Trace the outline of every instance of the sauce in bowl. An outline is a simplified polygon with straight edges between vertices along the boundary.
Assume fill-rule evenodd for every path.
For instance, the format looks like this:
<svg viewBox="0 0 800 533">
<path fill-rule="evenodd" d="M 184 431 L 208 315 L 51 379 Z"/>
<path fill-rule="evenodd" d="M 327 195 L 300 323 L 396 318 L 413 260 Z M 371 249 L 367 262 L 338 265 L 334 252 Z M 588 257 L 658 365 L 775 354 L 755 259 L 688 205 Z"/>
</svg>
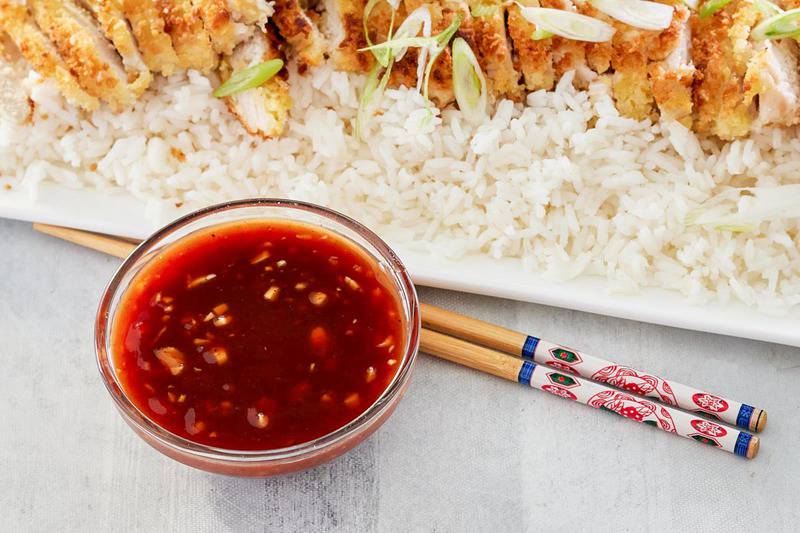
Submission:
<svg viewBox="0 0 800 533">
<path fill-rule="evenodd" d="M 274 220 L 248 220 L 207 227 L 165 247 L 137 273 L 121 297 L 111 330 L 111 350 L 115 374 L 126 396 L 145 416 L 170 433 L 199 444 L 230 450 L 270 450 L 312 441 L 350 423 L 369 408 L 391 384 L 402 361 L 406 322 L 396 291 L 375 261 L 359 248 L 333 232 L 298 222 Z"/>
</svg>

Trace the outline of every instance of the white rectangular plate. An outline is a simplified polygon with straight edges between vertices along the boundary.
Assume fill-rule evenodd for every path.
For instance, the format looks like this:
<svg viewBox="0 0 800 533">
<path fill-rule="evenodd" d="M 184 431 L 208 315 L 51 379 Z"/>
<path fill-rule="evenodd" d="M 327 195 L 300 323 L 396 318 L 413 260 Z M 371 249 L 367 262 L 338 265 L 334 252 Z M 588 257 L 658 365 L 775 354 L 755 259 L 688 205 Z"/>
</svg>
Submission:
<svg viewBox="0 0 800 533">
<path fill-rule="evenodd" d="M 780 343 L 800 347 L 800 308 L 782 316 L 769 316 L 741 303 L 692 305 L 678 292 L 658 289 L 645 289 L 634 295 L 611 294 L 604 279 L 587 277 L 567 282 L 554 283 L 524 270 L 520 261 L 508 259 L 497 260 L 484 256 L 472 256 L 455 261 L 393 245 L 418 284 L 532 302 L 652 323 Z M 136 238 L 143 238 L 185 211 L 173 207 L 157 206 L 138 200 L 126 193 L 76 190 L 54 185 L 41 185 L 34 196 L 25 192 L 0 190 L 0 217 L 41 222 Z"/>
</svg>

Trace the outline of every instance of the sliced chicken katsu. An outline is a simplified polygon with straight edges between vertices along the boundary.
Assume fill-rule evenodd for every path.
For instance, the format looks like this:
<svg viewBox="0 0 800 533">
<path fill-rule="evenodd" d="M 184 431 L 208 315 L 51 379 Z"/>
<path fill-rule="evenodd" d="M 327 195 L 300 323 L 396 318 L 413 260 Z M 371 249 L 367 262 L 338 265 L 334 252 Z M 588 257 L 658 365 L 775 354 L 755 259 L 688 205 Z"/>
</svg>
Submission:
<svg viewBox="0 0 800 533">
<path fill-rule="evenodd" d="M 230 55 L 236 45 L 246 40 L 258 29 L 264 26 L 269 17 L 273 12 L 271 5 L 264 0 L 192 0 L 192 4 L 202 20 L 204 29 L 208 33 L 215 51 L 220 54 Z"/>
<path fill-rule="evenodd" d="M 145 91 L 152 81 L 153 77 L 144 60 L 136 44 L 135 38 L 123 14 L 121 0 L 80 0 L 79 4 L 90 12 L 102 29 L 106 37 L 112 44 L 121 58 L 127 73 L 130 88 L 137 98 Z"/>
<path fill-rule="evenodd" d="M 685 127 L 691 127 L 693 106 L 692 95 L 692 89 L 696 74 L 696 70 L 691 58 L 691 30 L 689 22 L 691 13 L 687 7 L 679 2 L 675 2 L 674 7 L 675 11 L 671 28 L 674 27 L 676 36 L 674 48 L 668 54 L 664 60 L 653 63 L 650 67 L 650 77 L 652 93 L 662 118 L 667 121 L 672 120 L 680 121 Z"/>
<path fill-rule="evenodd" d="M 33 70 L 46 79 L 54 80 L 60 91 L 69 103 L 87 110 L 95 110 L 99 105 L 98 99 L 85 91 L 80 85 L 60 56 L 57 50 L 37 26 L 24 3 L 20 3 L 12 0 L 0 0 L 0 30 L 5 31 Z"/>
<path fill-rule="evenodd" d="M 371 53 L 357 51 L 367 45 L 363 27 L 363 15 L 367 0 L 324 0 L 325 13 L 323 23 L 330 41 L 330 46 L 334 65 L 337 69 L 350 72 L 366 72 L 373 66 L 373 57 Z M 376 16 L 381 7 L 378 5 L 371 16 Z"/>
<path fill-rule="evenodd" d="M 240 41 L 240 35 L 244 28 L 239 24 L 234 21 L 226 0 L 194 0 L 193 2 L 202 21 L 204 28 L 208 34 L 213 47 L 216 52 L 221 54 L 230 55 L 235 47 Z"/>
<path fill-rule="evenodd" d="M 487 80 L 490 90 L 495 98 L 507 98 L 519 101 L 522 97 L 522 88 L 520 84 L 520 75 L 515 67 L 512 55 L 512 50 L 505 24 L 506 9 L 503 0 L 468 0 L 467 5 L 472 13 L 478 13 L 474 16 L 467 16 L 459 29 L 459 35 L 464 37 L 478 58 Z"/>
<path fill-rule="evenodd" d="M 550 39 L 555 79 L 559 80 L 567 71 L 575 71 L 574 85 L 584 90 L 596 76 L 587 63 L 586 56 L 586 43 L 553 35 Z M 544 8 L 559 9 L 573 11 L 578 11 L 574 2 L 570 0 L 540 0 L 540 6 Z"/>
<path fill-rule="evenodd" d="M 54 43 L 65 63 L 81 85 L 88 93 L 105 101 L 114 109 L 119 109 L 132 104 L 141 93 L 142 87 L 132 87 L 128 82 L 128 75 L 120 57 L 113 46 L 105 37 L 90 13 L 70 0 L 31 0 L 29 3 L 36 22 Z"/>
<path fill-rule="evenodd" d="M 210 36 L 204 28 L 202 19 L 194 9 L 191 0 L 158 0 L 161 14 L 164 21 L 164 31 L 170 36 L 173 47 L 179 59 L 179 66 L 186 69 L 195 69 L 206 73 L 217 67 L 218 57 L 212 46 Z"/>
<path fill-rule="evenodd" d="M 751 38 L 754 54 L 748 64 L 745 80 L 745 85 L 750 95 L 757 95 L 757 126 L 772 125 L 790 126 L 800 123 L 800 63 L 798 45 L 794 39 L 768 40 L 756 41 Z M 800 7 L 800 0 L 786 0 L 778 4 L 786 10 Z"/>
<path fill-rule="evenodd" d="M 519 7 L 514 3 L 508 10 L 508 30 L 523 78 L 525 87 L 528 91 L 549 90 L 553 88 L 556 80 L 553 62 L 552 39 L 532 39 L 533 34 L 536 29 L 536 25 L 527 21 L 522 15 Z M 527 7 L 539 7 L 539 0 L 520 0 L 520 4 Z"/>
<path fill-rule="evenodd" d="M 696 13 L 691 16 L 692 34 L 692 56 L 700 75 L 694 87 L 694 102 L 696 113 L 694 125 L 695 131 L 715 135 L 725 141 L 747 135 L 755 117 L 755 104 L 744 83 L 748 66 L 755 52 L 749 38 L 750 31 L 760 17 L 759 11 L 749 2 L 736 2 L 729 4 L 711 16 L 701 19 Z"/>
<path fill-rule="evenodd" d="M 324 54 L 326 50 L 326 40 L 301 5 L 299 0 L 275 0 L 275 12 L 272 18 L 280 34 L 292 48 L 296 55 L 299 74 L 305 73 L 309 67 L 315 67 L 320 65 L 324 59 Z"/>
<path fill-rule="evenodd" d="M 165 32 L 164 21 L 160 13 L 160 6 L 158 0 L 121 0 L 124 14 L 128 20 L 145 62 L 152 71 L 168 76 L 173 74 L 179 66 L 180 62 L 172 43 L 170 36 Z"/>
<path fill-rule="evenodd" d="M 292 104 L 286 79 L 280 73 L 260 86 L 225 98 L 227 106 L 250 134 L 258 135 L 266 139 L 278 137 L 284 130 Z M 231 56 L 224 58 L 220 66 L 221 77 L 224 81 L 233 73 L 268 60 L 282 57 L 273 28 L 267 25 L 267 32 L 255 32 L 250 39 L 236 47 Z"/>
<path fill-rule="evenodd" d="M 227 0 L 227 6 L 234 20 L 241 23 L 249 25 L 264 26 L 269 18 L 273 13 L 273 9 L 269 0 Z"/>
</svg>

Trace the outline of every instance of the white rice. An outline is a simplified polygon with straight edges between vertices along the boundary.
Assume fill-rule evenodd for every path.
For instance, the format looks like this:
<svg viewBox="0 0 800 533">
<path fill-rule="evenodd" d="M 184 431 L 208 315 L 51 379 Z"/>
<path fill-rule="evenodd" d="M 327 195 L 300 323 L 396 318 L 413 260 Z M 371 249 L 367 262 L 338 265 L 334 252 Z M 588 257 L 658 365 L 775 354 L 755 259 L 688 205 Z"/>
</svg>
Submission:
<svg viewBox="0 0 800 533">
<path fill-rule="evenodd" d="M 50 84 L 26 80 L 37 108 L 31 125 L 0 122 L 0 176 L 11 176 L 17 186 L 34 189 L 43 180 L 76 187 L 123 188 L 141 198 L 203 205 L 241 197 L 264 196 L 293 198 L 323 204 L 351 215 L 393 241 L 455 258 L 472 253 L 519 258 L 525 266 L 558 281 L 584 275 L 603 275 L 616 290 L 633 291 L 646 285 L 678 290 L 696 302 L 737 299 L 768 312 L 782 312 L 800 302 L 800 223 L 796 218 L 763 222 L 752 232 L 733 233 L 684 224 L 686 214 L 725 186 L 773 186 L 800 183 L 800 140 L 795 129 L 767 130 L 743 140 L 725 144 L 699 139 L 680 125 L 639 122 L 619 116 L 605 86 L 598 83 L 583 92 L 574 90 L 566 77 L 554 92 L 531 93 L 525 106 L 501 100 L 490 120 L 476 129 L 461 120 L 458 111 L 447 110 L 426 121 L 429 113 L 419 93 L 404 89 L 386 91 L 381 112 L 370 124 L 366 144 L 352 135 L 362 77 L 334 71 L 326 66 L 316 69 L 310 77 L 291 76 L 294 107 L 285 135 L 268 143 L 247 134 L 212 94 L 208 79 L 192 72 L 163 79 L 132 109 L 116 115 L 102 109 L 87 117 L 64 103 Z"/>
</svg>

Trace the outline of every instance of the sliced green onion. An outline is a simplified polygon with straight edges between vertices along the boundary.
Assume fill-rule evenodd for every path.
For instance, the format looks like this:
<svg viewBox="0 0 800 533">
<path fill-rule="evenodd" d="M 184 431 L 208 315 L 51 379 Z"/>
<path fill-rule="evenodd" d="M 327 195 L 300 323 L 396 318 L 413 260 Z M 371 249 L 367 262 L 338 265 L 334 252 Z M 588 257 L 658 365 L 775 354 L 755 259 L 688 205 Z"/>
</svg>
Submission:
<svg viewBox="0 0 800 533">
<path fill-rule="evenodd" d="M 455 97 L 461 112 L 470 123 L 477 124 L 483 123 L 487 115 L 488 94 L 486 81 L 476 57 L 474 53 L 465 40 L 459 37 L 454 39 L 452 46 L 452 69 L 453 89 Z"/>
<path fill-rule="evenodd" d="M 722 9 L 732 1 L 730 0 L 706 0 L 701 6 L 698 11 L 699 17 L 704 18 L 711 16 Z"/>
<path fill-rule="evenodd" d="M 673 6 L 651 1 L 643 0 L 589 0 L 589 4 L 606 15 L 631 26 L 646 30 L 662 30 L 667 28 L 671 23 L 674 12 Z"/>
<path fill-rule="evenodd" d="M 431 37 L 432 19 L 428 6 L 421 6 L 410 13 L 398 28 L 393 37 L 394 40 L 402 38 L 417 37 L 421 32 L 424 37 Z M 400 61 L 404 56 L 407 51 L 408 47 L 403 47 L 394 50 L 394 56 L 396 61 Z"/>
<path fill-rule="evenodd" d="M 775 4 L 767 0 L 750 0 L 752 3 L 764 16 L 768 17 L 785 12 L 782 8 Z"/>
<path fill-rule="evenodd" d="M 773 187 L 727 188 L 711 199 L 690 212 L 684 221 L 688 225 L 708 226 L 721 231 L 731 231 L 735 232 L 754 231 L 760 223 L 800 217 L 800 183 Z"/>
<path fill-rule="evenodd" d="M 773 15 L 760 23 L 752 30 L 751 35 L 755 40 L 776 39 L 790 37 L 794 37 L 800 33 L 800 8 L 797 8 Z"/>
<path fill-rule="evenodd" d="M 434 47 L 437 43 L 435 37 L 404 37 L 402 38 L 396 38 L 388 40 L 382 43 L 375 44 L 359 49 L 359 51 L 364 51 L 387 50 L 394 52 L 410 47 L 427 48 Z"/>
<path fill-rule="evenodd" d="M 564 10 L 547 8 L 527 7 L 517 3 L 524 18 L 543 30 L 562 37 L 573 40 L 592 42 L 605 42 L 611 40 L 616 30 L 611 25 L 597 19 L 573 12 Z"/>
<path fill-rule="evenodd" d="M 498 14 L 499 10 L 499 5 L 487 4 L 478 4 L 473 6 L 470 10 L 472 16 L 477 18 L 486 17 L 490 17 Z"/>
<path fill-rule="evenodd" d="M 368 45 L 373 45 L 369 34 L 368 25 L 368 20 L 372 11 L 381 0 L 369 0 L 365 6 L 362 19 L 365 38 Z M 375 50 L 371 50 L 376 59 L 381 66 L 385 68 L 388 64 L 391 50 L 385 49 L 379 49 Z M 388 39 L 391 39 L 395 16 L 397 6 L 386 0 L 392 8 L 390 25 L 388 33 Z"/>
<path fill-rule="evenodd" d="M 542 29 L 538 27 L 533 31 L 531 35 L 531 39 L 536 41 L 545 39 L 553 37 L 554 34 L 549 32 Z"/>
<path fill-rule="evenodd" d="M 272 59 L 246 68 L 234 73 L 222 84 L 213 92 L 213 96 L 220 98 L 233 95 L 260 86 L 278 73 L 284 67 L 284 62 L 280 59 Z"/>
<path fill-rule="evenodd" d="M 434 64 L 443 50 L 445 49 L 450 40 L 458 29 L 462 22 L 464 17 L 463 13 L 458 13 L 449 26 L 438 35 L 433 37 L 436 43 L 434 47 L 430 51 L 430 57 L 426 66 L 425 71 L 423 85 L 423 96 L 428 100 L 430 76 Z"/>
<path fill-rule="evenodd" d="M 394 61 L 391 59 L 379 82 L 378 75 L 381 69 L 380 64 L 375 64 L 369 73 L 359 101 L 359 106 L 357 112 L 355 128 L 355 133 L 358 139 L 366 140 L 364 136 L 366 126 L 373 115 L 374 109 L 380 101 L 382 97 L 389 80 Z"/>
</svg>

